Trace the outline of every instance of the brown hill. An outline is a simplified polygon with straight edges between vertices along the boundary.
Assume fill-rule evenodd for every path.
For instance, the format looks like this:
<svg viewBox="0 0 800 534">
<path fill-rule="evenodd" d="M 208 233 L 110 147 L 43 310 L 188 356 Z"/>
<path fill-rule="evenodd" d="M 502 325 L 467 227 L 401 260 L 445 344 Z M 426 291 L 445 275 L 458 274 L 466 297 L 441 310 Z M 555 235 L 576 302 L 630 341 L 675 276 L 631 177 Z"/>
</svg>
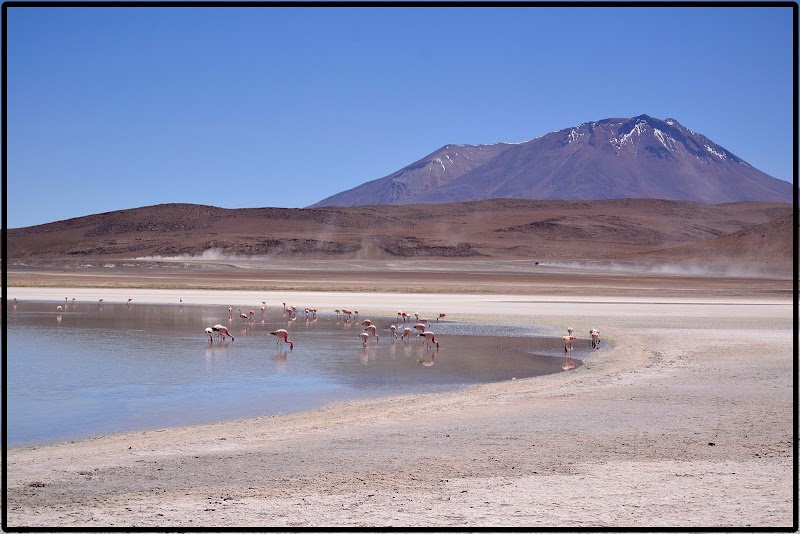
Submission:
<svg viewBox="0 0 800 534">
<path fill-rule="evenodd" d="M 794 250 L 793 241 L 794 219 L 791 213 L 763 223 L 749 226 L 741 230 L 721 237 L 687 245 L 646 252 L 638 255 L 642 258 L 665 260 L 674 262 L 719 263 L 728 263 L 737 265 L 764 266 L 771 266 L 784 262 L 791 266 Z"/>
<path fill-rule="evenodd" d="M 189 204 L 168 204 L 104 213 L 31 227 L 8 230 L 8 262 L 63 258 L 82 259 L 115 259 L 201 257 L 215 259 L 238 256 L 322 259 L 462 258 L 550 260 L 709 260 L 720 257 L 785 267 L 791 266 L 793 246 L 791 227 L 793 210 L 790 204 L 757 202 L 708 205 L 693 202 L 644 199 L 625 199 L 594 201 L 545 201 L 497 199 L 487 201 L 443 204 L 304 209 L 272 208 L 227 209 Z"/>
</svg>

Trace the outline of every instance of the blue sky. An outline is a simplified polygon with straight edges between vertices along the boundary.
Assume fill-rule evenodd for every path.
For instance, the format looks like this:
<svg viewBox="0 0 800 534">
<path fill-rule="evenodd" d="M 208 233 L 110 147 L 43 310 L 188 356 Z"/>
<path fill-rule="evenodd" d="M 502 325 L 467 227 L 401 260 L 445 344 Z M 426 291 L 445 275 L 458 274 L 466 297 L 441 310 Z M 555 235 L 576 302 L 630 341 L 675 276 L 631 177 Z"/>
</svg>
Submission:
<svg viewBox="0 0 800 534">
<path fill-rule="evenodd" d="M 354 7 L 137 7 L 9 7 L 7 11 L 7 222 L 10 229 L 109 211 L 175 201 L 226 207 L 303 207 L 344 190 L 387 175 L 449 143 L 482 144 L 523 141 L 588 121 L 643 114 L 675 119 L 776 178 L 792 181 L 793 148 L 792 11 L 787 7 L 564 7 Z"/>
</svg>

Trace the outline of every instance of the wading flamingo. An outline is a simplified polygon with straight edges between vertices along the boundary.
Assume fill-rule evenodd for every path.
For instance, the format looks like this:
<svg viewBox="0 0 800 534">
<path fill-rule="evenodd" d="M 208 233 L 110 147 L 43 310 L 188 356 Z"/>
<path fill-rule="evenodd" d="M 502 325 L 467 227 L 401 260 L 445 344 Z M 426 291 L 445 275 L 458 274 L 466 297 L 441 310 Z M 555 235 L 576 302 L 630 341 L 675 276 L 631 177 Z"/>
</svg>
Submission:
<svg viewBox="0 0 800 534">
<path fill-rule="evenodd" d="M 212 328 L 211 327 L 207 327 L 206 329 L 205 327 L 205 334 L 209 336 L 209 340 L 210 344 L 213 344 L 213 335 L 214 333 Z"/>
<path fill-rule="evenodd" d="M 426 328 L 426 325 L 421 323 L 419 323 L 415 325 L 414 328 L 420 332 L 425 332 Z"/>
<path fill-rule="evenodd" d="M 226 336 L 230 337 L 232 341 L 234 341 L 234 337 L 230 334 L 228 329 L 226 326 L 219 324 L 212 326 L 212 330 L 222 337 L 224 342 L 225 336 Z"/>
<path fill-rule="evenodd" d="M 281 339 L 284 343 L 288 343 L 290 346 L 290 350 L 293 350 L 293 342 L 288 339 L 288 334 L 287 330 L 283 329 L 279 329 L 270 333 L 270 335 L 274 335 L 280 340 L 276 342 L 276 346 L 280 343 Z"/>
<path fill-rule="evenodd" d="M 437 322 L 441 319 L 443 320 L 446 315 L 448 314 L 444 313 L 439 313 L 438 317 L 437 318 Z"/>
<path fill-rule="evenodd" d="M 406 327 L 403 329 L 403 333 L 401 336 L 402 339 L 409 337 L 410 337 L 411 333 L 412 333 L 412 329 L 408 327 Z"/>
<path fill-rule="evenodd" d="M 590 335 L 592 340 L 592 348 L 595 349 L 599 348 L 600 341 L 599 337 L 600 333 L 597 329 L 593 329 L 590 331 Z"/>
<path fill-rule="evenodd" d="M 425 331 L 421 333 L 418 335 L 425 337 L 426 341 L 426 346 L 427 344 L 429 348 L 431 343 L 435 345 L 437 349 L 439 348 L 439 344 L 440 343 L 435 340 L 435 334 L 431 331 Z"/>
<path fill-rule="evenodd" d="M 395 339 L 397 338 L 396 328 L 398 328 L 394 325 L 392 325 L 389 327 L 390 331 Z"/>
<path fill-rule="evenodd" d="M 379 337 L 377 333 L 377 327 L 374 325 L 369 325 L 365 328 L 365 332 L 372 336 L 376 337 L 376 341 L 377 339 L 379 342 Z"/>
<path fill-rule="evenodd" d="M 363 347 L 366 347 L 369 336 L 370 335 L 365 332 L 363 332 L 359 334 L 363 344 Z"/>
<path fill-rule="evenodd" d="M 371 325 L 372 323 L 372 321 L 368 319 L 365 319 L 362 323 L 363 326 L 367 327 Z"/>
<path fill-rule="evenodd" d="M 573 350 L 572 343 L 572 341 L 577 339 L 577 336 L 568 335 L 563 337 L 565 348 L 564 347 L 565 352 L 568 352 Z"/>
</svg>

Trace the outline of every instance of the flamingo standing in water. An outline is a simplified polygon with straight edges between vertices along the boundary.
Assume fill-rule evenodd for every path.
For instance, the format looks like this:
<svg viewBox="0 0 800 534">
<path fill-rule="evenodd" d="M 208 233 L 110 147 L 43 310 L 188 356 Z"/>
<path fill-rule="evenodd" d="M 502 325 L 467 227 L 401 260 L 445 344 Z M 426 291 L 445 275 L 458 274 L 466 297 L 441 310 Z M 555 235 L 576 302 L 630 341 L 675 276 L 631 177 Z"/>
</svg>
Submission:
<svg viewBox="0 0 800 534">
<path fill-rule="evenodd" d="M 410 337 L 411 333 L 412 333 L 412 329 L 408 327 L 405 327 L 403 330 L 403 335 L 402 333 L 401 339 L 405 339 L 404 338 Z"/>
<path fill-rule="evenodd" d="M 211 327 L 207 327 L 206 329 L 205 327 L 205 334 L 209 336 L 209 340 L 210 344 L 213 344 L 213 335 L 214 333 L 212 328 Z"/>
<path fill-rule="evenodd" d="M 270 335 L 274 335 L 280 339 L 275 345 L 279 345 L 281 339 L 284 343 L 288 343 L 290 346 L 290 350 L 293 350 L 293 343 L 288 338 L 288 331 L 284 329 L 279 329 L 270 333 Z"/>
<path fill-rule="evenodd" d="M 565 352 L 568 352 L 573 350 L 572 343 L 572 341 L 577 339 L 577 336 L 568 335 L 563 337 L 565 348 L 564 347 Z"/>
<path fill-rule="evenodd" d="M 426 341 L 426 345 L 428 345 L 429 349 L 431 343 L 435 345 L 438 350 L 439 346 L 439 342 L 435 340 L 435 334 L 431 331 L 425 331 L 421 333 L 418 335 L 425 337 Z"/>
<path fill-rule="evenodd" d="M 363 347 L 366 347 L 369 336 L 370 335 L 365 332 L 363 332 L 359 334 L 363 344 Z"/>
<path fill-rule="evenodd" d="M 391 325 L 389 328 L 392 334 L 395 339 L 397 338 L 396 328 L 398 328 L 394 325 Z"/>
<path fill-rule="evenodd" d="M 234 337 L 230 334 L 228 329 L 227 327 L 220 324 L 219 324 L 212 326 L 212 331 L 217 332 L 218 335 L 222 336 L 223 340 L 224 340 L 226 336 L 230 337 L 232 341 L 234 341 Z"/>
<path fill-rule="evenodd" d="M 375 336 L 377 341 L 378 339 L 379 341 L 379 337 L 377 333 L 377 327 L 374 325 L 372 325 L 371 324 L 366 326 L 365 331 L 369 334 L 367 335 Z"/>
<path fill-rule="evenodd" d="M 445 313 L 439 313 L 438 317 L 437 318 L 437 323 L 440 319 L 444 319 L 444 316 L 445 318 L 447 314 Z"/>
<path fill-rule="evenodd" d="M 424 333 L 426 329 L 426 325 L 422 323 L 418 323 L 413 327 L 417 330 L 422 333 L 423 331 Z"/>
<path fill-rule="evenodd" d="M 592 340 L 592 348 L 595 349 L 599 348 L 600 341 L 599 337 L 600 333 L 597 329 L 593 329 L 590 331 L 590 335 Z"/>
</svg>

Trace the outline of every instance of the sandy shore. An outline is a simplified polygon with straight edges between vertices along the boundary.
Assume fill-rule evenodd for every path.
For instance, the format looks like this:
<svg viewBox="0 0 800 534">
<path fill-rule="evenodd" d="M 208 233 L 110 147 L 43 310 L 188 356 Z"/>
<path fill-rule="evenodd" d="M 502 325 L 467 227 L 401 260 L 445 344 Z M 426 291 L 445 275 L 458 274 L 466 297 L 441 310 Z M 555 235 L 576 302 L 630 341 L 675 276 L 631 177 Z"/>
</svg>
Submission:
<svg viewBox="0 0 800 534">
<path fill-rule="evenodd" d="M 66 295 L 81 300 L 206 303 L 281 301 L 325 309 L 351 305 L 365 313 L 394 315 L 399 308 L 446 310 L 450 317 L 471 321 L 507 321 L 565 328 L 572 324 L 579 334 L 597 327 L 610 342 L 576 370 L 551 376 L 474 387 L 458 392 L 338 404 L 307 413 L 131 433 L 47 446 L 8 449 L 6 528 L 39 527 L 384 527 L 666 527 L 797 528 L 793 508 L 793 305 L 785 289 L 744 295 L 715 288 L 681 294 L 678 280 L 672 292 L 626 291 L 621 297 L 610 283 L 604 288 L 516 292 L 505 286 L 492 293 L 372 292 L 258 291 L 235 288 L 213 291 L 74 286 L 8 288 L 8 298 L 62 301 Z"/>
</svg>

